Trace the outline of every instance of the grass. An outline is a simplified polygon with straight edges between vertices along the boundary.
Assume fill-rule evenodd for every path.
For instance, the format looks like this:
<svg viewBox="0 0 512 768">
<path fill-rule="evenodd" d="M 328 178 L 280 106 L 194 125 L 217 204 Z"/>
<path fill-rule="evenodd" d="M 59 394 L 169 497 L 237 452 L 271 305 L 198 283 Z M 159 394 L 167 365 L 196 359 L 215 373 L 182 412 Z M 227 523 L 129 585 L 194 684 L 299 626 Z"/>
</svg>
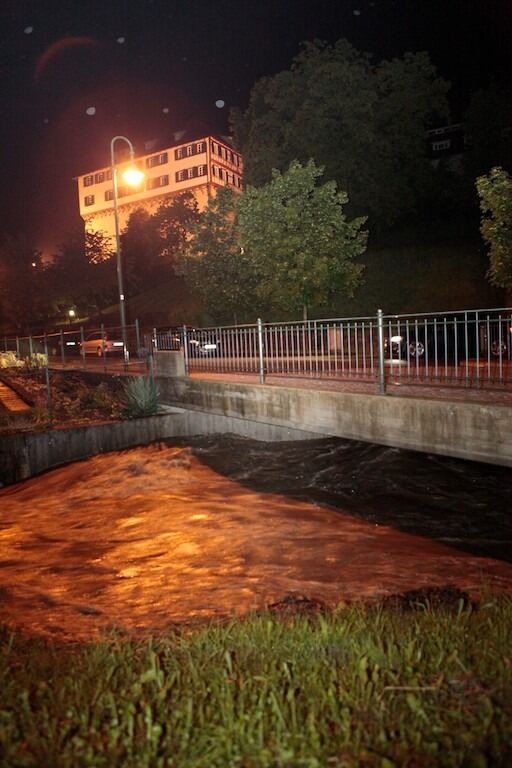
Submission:
<svg viewBox="0 0 512 768">
<path fill-rule="evenodd" d="M 327 615 L 289 617 L 270 613 L 202 629 L 174 631 L 162 638 L 140 641 L 114 635 L 100 643 L 78 646 L 59 646 L 2 632 L 0 676 L 0 762 L 2 766 L 108 767 L 178 766 L 182 768 L 289 768 L 427 766 L 512 766 L 512 598 L 488 598 L 476 609 L 461 603 L 452 610 L 428 607 L 407 611 L 391 605 L 347 607 Z"/>
</svg>

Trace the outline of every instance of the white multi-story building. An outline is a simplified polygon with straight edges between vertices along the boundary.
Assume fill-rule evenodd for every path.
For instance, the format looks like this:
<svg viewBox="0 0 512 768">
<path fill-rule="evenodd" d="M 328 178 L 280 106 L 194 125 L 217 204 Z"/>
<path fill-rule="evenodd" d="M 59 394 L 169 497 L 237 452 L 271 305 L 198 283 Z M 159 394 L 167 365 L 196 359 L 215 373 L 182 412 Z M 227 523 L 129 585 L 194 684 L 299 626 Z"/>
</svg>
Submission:
<svg viewBox="0 0 512 768">
<path fill-rule="evenodd" d="M 123 167 L 132 163 L 117 162 L 118 174 L 118 209 L 120 229 L 125 229 L 129 217 L 134 210 L 143 207 L 151 213 L 166 199 L 185 191 L 193 192 L 200 209 L 205 208 L 209 196 L 214 195 L 219 187 L 227 186 L 241 192 L 243 166 L 242 157 L 224 140 L 211 136 L 179 144 L 135 158 L 135 165 L 145 173 L 144 179 L 138 187 L 123 186 L 122 177 Z M 112 169 L 108 167 L 89 172 L 77 178 L 80 214 L 84 221 L 86 231 L 93 232 L 101 231 L 110 237 L 114 237 L 114 230 Z"/>
</svg>

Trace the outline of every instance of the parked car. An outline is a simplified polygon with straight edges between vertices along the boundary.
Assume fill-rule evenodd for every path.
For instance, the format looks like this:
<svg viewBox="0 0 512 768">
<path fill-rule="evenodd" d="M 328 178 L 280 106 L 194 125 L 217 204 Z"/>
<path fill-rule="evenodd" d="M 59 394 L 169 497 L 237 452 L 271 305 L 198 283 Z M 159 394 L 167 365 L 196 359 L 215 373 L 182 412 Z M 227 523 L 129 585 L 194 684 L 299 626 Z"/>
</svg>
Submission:
<svg viewBox="0 0 512 768">
<path fill-rule="evenodd" d="M 96 331 L 89 334 L 85 337 L 84 342 L 80 345 L 82 354 L 94 354 L 101 358 L 105 354 L 119 353 L 122 354 L 124 346 L 123 341 L 116 338 L 112 339 L 107 334 L 101 335 L 101 332 Z"/>
<path fill-rule="evenodd" d="M 188 353 L 192 358 L 215 355 L 220 351 L 220 340 L 209 331 L 199 331 L 187 328 L 186 336 L 187 340 Z M 180 328 L 171 328 L 164 331 L 157 331 L 157 343 L 158 349 L 167 350 L 180 350 L 183 346 L 183 330 Z"/>
<path fill-rule="evenodd" d="M 473 313 L 469 313 L 467 319 L 463 317 L 429 318 L 425 325 L 425 319 L 411 320 L 407 323 L 402 322 L 399 327 L 391 325 L 391 332 L 386 335 L 384 341 L 386 357 L 405 361 L 426 358 L 433 362 L 436 358 L 440 363 L 445 360 L 454 361 L 489 357 L 493 359 L 509 359 L 512 348 L 512 323 L 509 318 L 497 317 L 476 318 Z"/>
<path fill-rule="evenodd" d="M 189 354 L 192 356 L 205 356 L 218 355 L 220 348 L 220 343 L 218 339 L 209 334 L 190 332 L 187 337 Z"/>
<path fill-rule="evenodd" d="M 62 336 L 53 334 L 48 337 L 48 346 L 51 355 L 55 356 L 64 354 L 65 357 L 72 355 L 80 355 L 80 339 L 81 337 L 79 332 L 71 332 L 67 331 L 62 334 Z"/>
</svg>

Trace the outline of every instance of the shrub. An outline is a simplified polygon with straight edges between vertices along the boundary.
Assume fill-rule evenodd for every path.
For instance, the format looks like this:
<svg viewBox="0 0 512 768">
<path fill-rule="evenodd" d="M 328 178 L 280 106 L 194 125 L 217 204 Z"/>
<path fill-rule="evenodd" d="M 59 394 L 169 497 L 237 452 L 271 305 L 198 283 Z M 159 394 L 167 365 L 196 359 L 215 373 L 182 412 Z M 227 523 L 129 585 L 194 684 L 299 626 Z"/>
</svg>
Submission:
<svg viewBox="0 0 512 768">
<path fill-rule="evenodd" d="M 8 351 L 0 353 L 0 368 L 22 367 L 24 364 L 16 355 L 13 351 Z"/>
<path fill-rule="evenodd" d="M 28 356 L 24 359 L 24 365 L 27 371 L 38 371 L 46 367 L 48 363 L 48 360 L 46 355 L 42 353 L 33 353 L 32 355 Z"/>
<path fill-rule="evenodd" d="M 122 396 L 123 408 L 123 415 L 127 418 L 135 418 L 145 416 L 154 415 L 159 410 L 159 391 L 153 379 L 140 376 L 129 379 L 124 385 L 124 391 Z"/>
</svg>

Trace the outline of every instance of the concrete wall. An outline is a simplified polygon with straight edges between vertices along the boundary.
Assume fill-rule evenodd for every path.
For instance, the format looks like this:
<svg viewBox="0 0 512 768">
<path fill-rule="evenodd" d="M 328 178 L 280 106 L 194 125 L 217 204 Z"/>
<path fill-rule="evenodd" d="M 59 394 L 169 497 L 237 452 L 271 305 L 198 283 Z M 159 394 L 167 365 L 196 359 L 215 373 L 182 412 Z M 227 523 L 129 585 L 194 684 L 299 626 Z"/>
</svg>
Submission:
<svg viewBox="0 0 512 768">
<path fill-rule="evenodd" d="M 159 376 L 158 385 L 164 402 L 177 406 L 158 416 L 82 427 L 3 435 L 0 441 L 0 485 L 7 485 L 25 479 L 54 467 L 100 453 L 121 450 L 167 438 L 217 433 L 229 433 L 266 441 L 313 439 L 329 435 L 508 466 L 512 466 L 512 407 L 345 393 L 296 387 L 288 388 Z"/>
<path fill-rule="evenodd" d="M 289 440 L 311 439 L 322 435 L 260 422 L 244 420 L 206 412 L 169 408 L 166 412 L 152 417 L 78 427 L 3 435 L 0 442 L 0 486 L 9 485 L 28 478 L 52 468 L 101 453 L 122 450 L 168 438 L 206 434 L 229 433 L 271 442 Z"/>
<path fill-rule="evenodd" d="M 507 406 L 345 393 L 296 387 L 290 388 L 265 385 L 255 385 L 184 378 L 161 378 L 157 379 L 163 402 L 211 413 L 319 434 L 336 436 L 420 451 L 503 465 L 512 467 L 512 408 Z"/>
</svg>

